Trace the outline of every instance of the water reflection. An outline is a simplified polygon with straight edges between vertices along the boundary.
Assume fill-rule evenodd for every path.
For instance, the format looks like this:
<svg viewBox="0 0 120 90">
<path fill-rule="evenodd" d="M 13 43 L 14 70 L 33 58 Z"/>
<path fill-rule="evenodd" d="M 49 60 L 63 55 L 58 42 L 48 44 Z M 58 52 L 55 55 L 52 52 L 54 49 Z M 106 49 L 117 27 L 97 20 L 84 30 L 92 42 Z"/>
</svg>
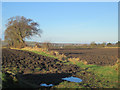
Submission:
<svg viewBox="0 0 120 90">
<path fill-rule="evenodd" d="M 71 77 L 62 78 L 62 80 L 70 81 L 71 82 L 75 82 L 79 83 L 82 82 L 82 79 L 75 77 L 71 76 Z"/>
<path fill-rule="evenodd" d="M 49 87 L 54 85 L 52 84 L 48 84 L 50 85 L 44 84 L 40 84 L 40 86 L 42 86 Z"/>
</svg>

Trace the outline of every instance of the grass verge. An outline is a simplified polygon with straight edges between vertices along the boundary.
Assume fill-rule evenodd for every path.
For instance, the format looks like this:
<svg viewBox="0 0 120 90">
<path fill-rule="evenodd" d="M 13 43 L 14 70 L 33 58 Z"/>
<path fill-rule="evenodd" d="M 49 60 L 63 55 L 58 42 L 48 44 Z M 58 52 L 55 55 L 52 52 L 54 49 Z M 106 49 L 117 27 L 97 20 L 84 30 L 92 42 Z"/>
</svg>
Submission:
<svg viewBox="0 0 120 90">
<path fill-rule="evenodd" d="M 32 48 L 34 49 L 30 48 L 26 47 L 27 48 L 18 49 L 20 48 L 10 48 L 12 49 L 21 50 L 33 52 L 37 54 L 41 54 L 40 55 L 49 57 L 57 59 L 59 59 L 53 55 L 49 54 L 49 51 L 43 50 L 45 49 L 37 48 Z"/>
<path fill-rule="evenodd" d="M 69 65 L 70 64 L 74 64 L 82 68 L 83 70 L 84 68 L 87 72 L 91 72 L 94 73 L 96 77 L 95 78 L 96 81 L 99 81 L 95 83 L 99 83 L 100 87 L 105 88 L 117 88 L 118 82 L 118 71 L 117 67 L 118 69 L 118 64 L 117 64 L 113 66 L 104 66 L 92 65 L 84 64 L 84 62 L 80 61 L 73 61 L 75 62 L 69 61 L 71 62 L 65 63 Z M 58 88 L 84 88 L 79 84 L 81 83 L 76 83 L 64 81 L 65 82 L 60 83 L 57 87 Z M 34 50 L 25 49 L 21 49 L 19 50 L 24 50 L 33 52 L 44 56 L 55 58 L 57 59 L 59 57 L 56 57 L 50 54 L 45 53 L 47 52 Z M 106 83 L 107 85 L 107 86 L 105 85 Z M 78 72 L 77 74 L 79 74 Z"/>
<path fill-rule="evenodd" d="M 34 51 L 30 51 L 35 53 L 38 54 L 49 57 L 57 59 L 57 57 L 51 55 L 44 52 Z"/>
<path fill-rule="evenodd" d="M 103 87 L 105 88 L 107 87 L 104 87 L 104 83 L 108 83 L 108 88 L 117 88 L 118 86 L 118 63 L 113 66 L 105 66 L 91 65 L 86 65 L 82 62 L 80 61 L 76 61 L 76 63 L 70 62 L 68 63 L 75 64 L 80 67 L 86 70 L 86 71 L 94 73 L 97 77 L 95 78 L 102 81 L 100 82 Z"/>
</svg>

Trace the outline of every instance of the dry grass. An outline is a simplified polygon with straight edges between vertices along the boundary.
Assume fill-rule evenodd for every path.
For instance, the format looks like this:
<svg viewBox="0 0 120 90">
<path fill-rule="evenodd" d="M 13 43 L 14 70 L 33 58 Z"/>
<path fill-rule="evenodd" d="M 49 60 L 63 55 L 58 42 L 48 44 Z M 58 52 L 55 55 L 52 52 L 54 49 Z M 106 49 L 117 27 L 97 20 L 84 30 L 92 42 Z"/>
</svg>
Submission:
<svg viewBox="0 0 120 90">
<path fill-rule="evenodd" d="M 83 62 L 84 65 L 87 65 L 88 64 L 87 61 L 83 60 L 80 61 Z"/>
<path fill-rule="evenodd" d="M 41 53 L 43 52 L 54 57 L 56 57 L 60 60 L 62 61 L 67 60 L 75 64 L 77 63 L 75 62 L 81 62 L 85 65 L 87 65 L 87 61 L 83 60 L 80 61 L 80 58 L 66 58 L 68 57 L 63 54 L 59 54 L 59 52 L 55 51 L 49 51 L 44 48 L 32 47 L 34 48 L 30 47 L 26 47 L 21 49 L 17 48 L 10 48 L 13 49 L 22 50 L 33 51 L 37 51 Z"/>
<path fill-rule="evenodd" d="M 120 47 L 103 47 L 106 48 L 120 48 Z"/>
<path fill-rule="evenodd" d="M 35 51 L 42 52 L 43 52 L 52 56 L 56 57 L 60 60 L 62 61 L 66 60 L 70 61 L 75 64 L 76 64 L 76 61 L 80 61 L 80 60 L 79 58 L 66 58 L 68 57 L 63 54 L 59 54 L 59 52 L 55 51 L 47 51 L 46 49 L 42 48 L 32 47 L 34 48 L 30 47 L 26 47 L 21 50 Z M 87 62 L 88 61 L 83 60 L 80 62 L 83 62 L 86 66 Z"/>
<path fill-rule="evenodd" d="M 46 51 L 44 49 L 35 47 L 31 48 L 33 47 L 24 47 L 26 48 L 22 48 L 22 50 L 26 50 L 33 51 L 41 51 L 39 52 Z"/>
<path fill-rule="evenodd" d="M 78 58 L 68 58 L 68 60 L 72 62 L 73 64 L 77 64 L 75 63 L 81 59 Z"/>
<path fill-rule="evenodd" d="M 31 48 L 33 47 L 26 47 L 21 50 L 35 51 L 42 52 L 43 52 L 49 55 L 56 57 L 60 60 L 65 60 L 66 58 L 66 57 L 63 53 L 62 55 L 58 53 L 60 52 L 54 51 L 49 51 L 43 48 L 39 48 L 35 47 Z"/>
</svg>

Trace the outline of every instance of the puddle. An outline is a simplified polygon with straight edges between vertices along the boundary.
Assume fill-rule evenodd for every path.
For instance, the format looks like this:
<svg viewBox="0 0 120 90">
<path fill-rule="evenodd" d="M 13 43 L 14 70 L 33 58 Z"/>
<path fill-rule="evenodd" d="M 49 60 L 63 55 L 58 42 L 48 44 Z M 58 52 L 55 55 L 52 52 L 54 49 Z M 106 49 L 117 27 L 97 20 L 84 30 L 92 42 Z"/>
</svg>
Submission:
<svg viewBox="0 0 120 90">
<path fill-rule="evenodd" d="M 82 82 L 82 79 L 75 77 L 71 77 L 73 76 L 70 77 L 62 78 L 62 80 L 70 81 L 71 82 L 75 82 L 79 83 Z"/>
<path fill-rule="evenodd" d="M 48 84 L 50 85 L 44 84 L 40 84 L 40 86 L 42 86 L 49 87 L 54 85 L 52 84 Z"/>
<path fill-rule="evenodd" d="M 82 79 L 75 77 L 71 76 L 71 77 L 62 78 L 62 80 L 66 80 L 67 81 L 79 83 L 82 82 Z M 48 84 L 48 85 L 44 83 L 42 84 L 39 85 L 41 86 L 48 87 L 55 86 L 52 84 Z"/>
</svg>

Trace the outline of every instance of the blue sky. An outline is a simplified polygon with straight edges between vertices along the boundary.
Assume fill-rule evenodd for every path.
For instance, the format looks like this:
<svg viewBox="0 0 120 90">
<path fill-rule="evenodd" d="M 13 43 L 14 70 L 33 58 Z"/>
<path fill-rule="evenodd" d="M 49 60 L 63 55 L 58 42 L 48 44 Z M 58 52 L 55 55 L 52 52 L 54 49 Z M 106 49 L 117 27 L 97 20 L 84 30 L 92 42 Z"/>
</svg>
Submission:
<svg viewBox="0 0 120 90">
<path fill-rule="evenodd" d="M 32 37 L 32 39 L 28 41 L 37 41 L 42 42 L 46 41 L 55 42 L 59 42 L 63 43 L 67 42 L 72 43 L 89 43 L 93 41 L 98 42 L 116 42 L 118 39 L 118 3 L 116 2 L 70 2 L 34 2 L 36 3 L 30 2 L 32 3 L 26 2 L 18 2 L 12 3 L 14 2 L 9 2 L 7 3 L 3 2 L 2 5 L 2 14 L 3 30 L 2 39 L 4 39 L 4 35 L 5 25 L 7 23 L 7 19 L 14 16 L 25 16 L 26 18 L 30 18 L 39 23 L 40 25 L 40 27 L 43 31 L 42 35 L 41 33 L 41 38 L 36 36 Z"/>
</svg>

